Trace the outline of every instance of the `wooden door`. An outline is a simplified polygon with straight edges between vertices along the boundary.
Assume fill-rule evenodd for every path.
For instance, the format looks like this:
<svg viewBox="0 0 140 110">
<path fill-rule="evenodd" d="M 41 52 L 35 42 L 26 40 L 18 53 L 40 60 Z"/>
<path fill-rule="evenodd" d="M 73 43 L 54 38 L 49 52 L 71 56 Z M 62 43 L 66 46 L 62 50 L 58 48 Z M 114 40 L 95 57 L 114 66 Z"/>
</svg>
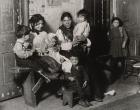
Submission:
<svg viewBox="0 0 140 110">
<path fill-rule="evenodd" d="M 92 41 L 93 46 L 92 50 L 93 52 L 91 53 L 95 56 L 103 55 L 104 54 L 108 54 L 109 50 L 109 43 L 107 38 L 107 34 L 106 34 L 108 30 L 110 23 L 110 0 L 85 0 L 85 7 L 90 13 L 90 17 L 91 17 L 90 21 L 92 22 L 90 22 L 91 28 L 91 33 L 90 38 Z"/>
<path fill-rule="evenodd" d="M 131 57 L 132 56 L 139 56 L 140 54 L 140 0 L 117 0 L 117 16 L 121 18 L 123 21 L 127 29 L 128 33 L 128 35 L 130 39 L 129 48 Z"/>
<path fill-rule="evenodd" d="M 18 87 L 16 85 L 13 80 L 14 80 L 15 72 L 16 71 L 11 69 L 14 67 L 15 67 L 15 58 L 12 49 L 15 42 L 15 29 L 17 22 L 17 10 L 18 10 L 16 5 L 18 1 L 19 0 L 0 0 L 0 101 L 15 97 L 15 96 L 19 96 L 17 95 L 21 94 L 21 89 Z"/>
</svg>

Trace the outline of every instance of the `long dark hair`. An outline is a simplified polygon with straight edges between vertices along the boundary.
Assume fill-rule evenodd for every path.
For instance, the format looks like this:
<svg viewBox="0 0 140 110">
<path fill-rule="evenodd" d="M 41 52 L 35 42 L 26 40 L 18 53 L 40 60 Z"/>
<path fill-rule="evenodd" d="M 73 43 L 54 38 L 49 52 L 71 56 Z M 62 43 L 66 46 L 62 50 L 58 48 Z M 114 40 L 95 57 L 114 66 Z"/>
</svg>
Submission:
<svg viewBox="0 0 140 110">
<path fill-rule="evenodd" d="M 37 23 L 41 20 L 43 21 L 43 26 L 41 30 L 42 31 L 46 31 L 47 33 L 47 28 L 45 19 L 44 18 L 41 14 L 35 14 L 30 18 L 29 23 L 32 31 L 38 33 L 38 31 L 34 28 Z"/>
</svg>

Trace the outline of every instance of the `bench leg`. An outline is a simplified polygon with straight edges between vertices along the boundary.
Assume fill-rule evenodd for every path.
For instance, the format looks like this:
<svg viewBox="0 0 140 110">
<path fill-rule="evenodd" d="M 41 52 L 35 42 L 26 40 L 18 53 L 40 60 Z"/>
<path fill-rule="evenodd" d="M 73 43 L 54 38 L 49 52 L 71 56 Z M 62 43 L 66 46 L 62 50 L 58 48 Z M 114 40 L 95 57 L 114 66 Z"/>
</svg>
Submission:
<svg viewBox="0 0 140 110">
<path fill-rule="evenodd" d="M 33 88 L 35 84 L 34 77 L 34 73 L 32 72 L 30 72 L 28 76 L 23 85 L 24 95 L 25 102 L 26 104 L 31 106 L 34 107 L 38 104 L 37 103 L 36 96 L 32 90 L 32 88 Z"/>
<path fill-rule="evenodd" d="M 72 109 L 73 105 L 73 91 L 67 91 L 67 90 L 63 92 L 63 105 L 64 105 L 68 104 L 70 108 L 71 107 Z"/>
</svg>

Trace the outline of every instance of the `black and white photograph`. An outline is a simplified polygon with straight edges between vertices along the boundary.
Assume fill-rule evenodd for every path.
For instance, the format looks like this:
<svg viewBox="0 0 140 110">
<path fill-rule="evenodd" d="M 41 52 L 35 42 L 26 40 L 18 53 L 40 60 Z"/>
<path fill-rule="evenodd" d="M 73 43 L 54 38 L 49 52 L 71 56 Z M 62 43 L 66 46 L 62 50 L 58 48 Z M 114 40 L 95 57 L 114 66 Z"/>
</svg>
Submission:
<svg viewBox="0 0 140 110">
<path fill-rule="evenodd" d="M 0 110 L 140 110 L 140 11 L 140 0 L 0 0 Z"/>
</svg>

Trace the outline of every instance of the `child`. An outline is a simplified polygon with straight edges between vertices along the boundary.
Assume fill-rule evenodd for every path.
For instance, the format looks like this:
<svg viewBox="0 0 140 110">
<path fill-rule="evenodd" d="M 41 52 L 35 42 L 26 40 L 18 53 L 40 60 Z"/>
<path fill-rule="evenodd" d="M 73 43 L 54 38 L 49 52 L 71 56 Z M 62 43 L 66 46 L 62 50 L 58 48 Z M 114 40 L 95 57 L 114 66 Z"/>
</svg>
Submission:
<svg viewBox="0 0 140 110">
<path fill-rule="evenodd" d="M 83 44 L 86 45 L 87 51 L 87 53 L 89 53 L 91 44 L 91 42 L 88 37 L 89 35 L 90 30 L 90 26 L 88 22 L 88 12 L 85 10 L 84 9 L 80 10 L 77 14 L 78 18 L 78 22 L 73 31 L 73 41 L 74 45 L 77 44 L 75 45 L 79 44 Z"/>
<path fill-rule="evenodd" d="M 35 52 L 32 47 L 32 46 L 29 41 L 30 37 L 30 31 L 29 27 L 23 25 L 19 25 L 17 31 L 17 40 L 13 49 L 13 50 L 16 55 L 16 61 L 18 66 L 30 68 L 37 72 L 41 74 L 44 74 L 45 73 L 40 64 L 40 57 L 33 53 Z M 46 76 L 47 81 L 50 81 L 50 79 Z"/>
<path fill-rule="evenodd" d="M 82 106 L 87 107 L 93 105 L 89 103 L 88 100 L 90 92 L 89 91 L 89 87 L 88 83 L 89 79 L 86 71 L 85 70 L 82 65 L 79 65 L 79 59 L 77 55 L 73 52 L 70 58 L 71 64 L 72 62 L 71 72 L 69 73 L 65 73 L 65 78 L 67 81 L 66 85 L 65 83 L 65 88 L 69 90 L 70 89 L 74 90 L 77 94 L 78 92 L 79 99 L 80 97 L 79 104 Z"/>
<path fill-rule="evenodd" d="M 109 34 L 110 46 L 110 55 L 112 56 L 111 61 L 112 59 L 112 66 L 114 66 L 118 73 L 120 73 L 125 70 L 122 69 L 124 68 L 125 58 L 129 55 L 128 40 L 129 40 L 125 27 L 124 27 L 122 22 L 120 18 L 116 17 L 115 16 L 112 20 L 112 24 L 110 29 L 108 33 Z"/>
<path fill-rule="evenodd" d="M 50 33 L 48 34 L 49 40 L 49 47 L 51 48 L 48 48 L 48 56 L 52 57 L 54 59 L 60 64 L 62 65 L 62 71 L 65 72 L 70 72 L 70 69 L 72 65 L 69 59 L 68 58 L 64 56 L 59 53 L 60 49 L 60 44 L 58 38 L 57 39 L 56 34 Z"/>
</svg>

